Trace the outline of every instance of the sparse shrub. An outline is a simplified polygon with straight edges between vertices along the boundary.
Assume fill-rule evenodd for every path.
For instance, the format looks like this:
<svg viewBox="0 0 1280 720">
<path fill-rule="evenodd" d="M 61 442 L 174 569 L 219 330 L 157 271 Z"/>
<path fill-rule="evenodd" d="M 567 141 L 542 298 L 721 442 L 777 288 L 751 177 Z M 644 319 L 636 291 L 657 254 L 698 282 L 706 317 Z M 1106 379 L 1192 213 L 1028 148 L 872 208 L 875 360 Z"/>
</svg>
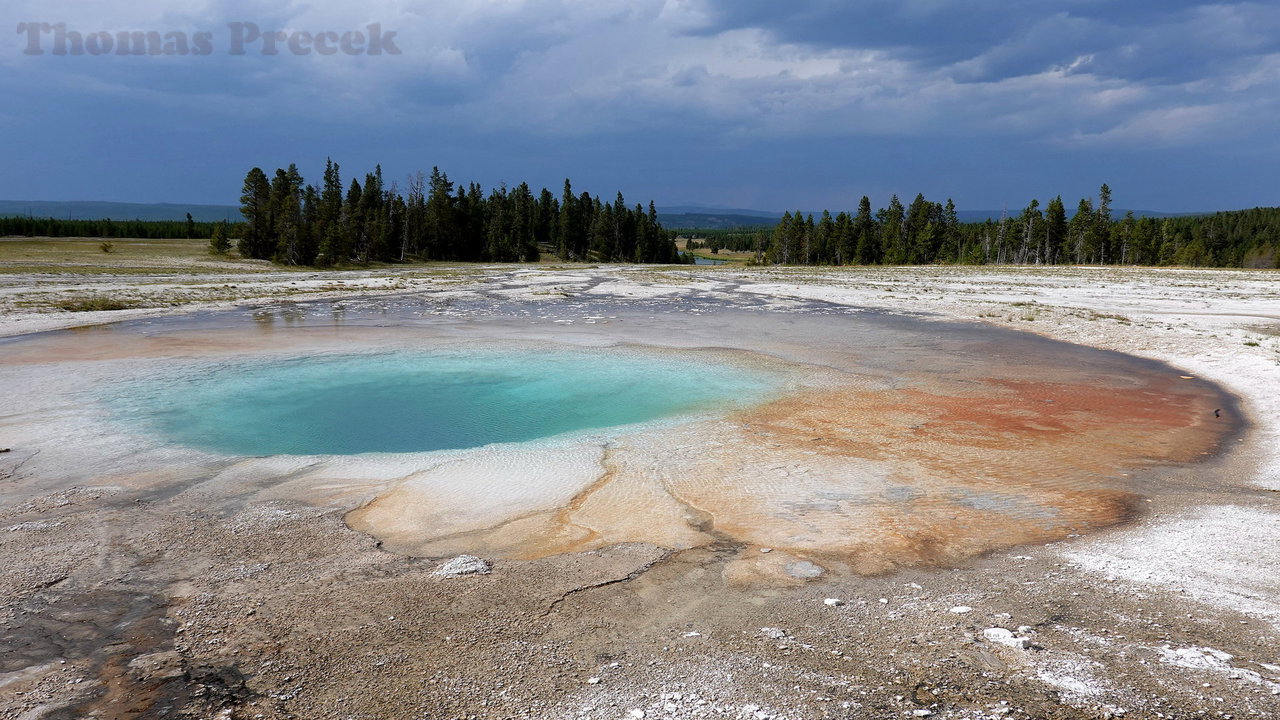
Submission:
<svg viewBox="0 0 1280 720">
<path fill-rule="evenodd" d="M 104 241 L 99 245 L 100 249 L 103 253 L 112 253 L 114 250 L 114 243 L 110 241 Z"/>
<path fill-rule="evenodd" d="M 62 300 L 54 304 L 61 309 L 72 312 L 107 311 L 121 310 L 139 307 L 139 303 L 100 296 L 92 296 Z"/>
</svg>

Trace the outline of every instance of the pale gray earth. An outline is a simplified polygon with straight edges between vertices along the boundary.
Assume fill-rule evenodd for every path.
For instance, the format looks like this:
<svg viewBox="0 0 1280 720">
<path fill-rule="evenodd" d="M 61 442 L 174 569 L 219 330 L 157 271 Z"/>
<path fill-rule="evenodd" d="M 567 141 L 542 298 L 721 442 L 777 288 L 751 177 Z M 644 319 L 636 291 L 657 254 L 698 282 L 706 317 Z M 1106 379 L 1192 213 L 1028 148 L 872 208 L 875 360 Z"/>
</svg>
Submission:
<svg viewBox="0 0 1280 720">
<path fill-rule="evenodd" d="M 342 521 L 348 506 L 280 499 L 211 503 L 211 492 L 166 476 L 144 486 L 55 468 L 5 437 L 29 421 L 11 406 L 0 412 L 0 543 L 0 717 L 467 718 L 1264 718 L 1280 716 L 1280 518 L 1276 420 L 1280 413 L 1280 276 L 1267 272 L 1064 269 L 676 270 L 570 267 L 466 270 L 439 287 L 421 277 L 386 289 L 462 298 L 483 288 L 512 300 L 591 294 L 672 303 L 693 292 L 754 299 L 763 312 L 810 300 L 987 322 L 1168 362 L 1238 395 L 1251 426 L 1219 456 L 1200 465 L 1159 469 L 1172 491 L 1157 495 L 1131 523 L 1091 534 L 995 552 L 949 567 L 913 567 L 870 577 L 796 567 L 796 584 L 741 586 L 726 582 L 723 570 L 743 549 L 722 543 L 681 551 L 636 542 L 531 560 L 492 558 L 489 573 L 438 574 L 453 558 L 416 558 L 389 552 Z M 109 318 L 24 313 L 10 308 L 0 329 L 9 336 Z M 45 277 L 7 277 L 4 286 L 13 298 L 44 284 Z M 91 282 L 162 290 L 153 278 L 112 277 Z M 352 292 L 365 296 L 377 289 L 355 282 Z"/>
</svg>

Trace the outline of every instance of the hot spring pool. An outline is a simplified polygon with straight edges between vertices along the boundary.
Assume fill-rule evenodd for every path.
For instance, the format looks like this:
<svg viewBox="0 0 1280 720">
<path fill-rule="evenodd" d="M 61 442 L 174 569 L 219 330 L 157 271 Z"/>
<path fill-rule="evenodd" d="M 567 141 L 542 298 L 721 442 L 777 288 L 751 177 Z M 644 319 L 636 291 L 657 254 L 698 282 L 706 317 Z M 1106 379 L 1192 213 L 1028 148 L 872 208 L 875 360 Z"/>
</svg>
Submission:
<svg viewBox="0 0 1280 720">
<path fill-rule="evenodd" d="M 132 382 L 114 392 L 107 403 L 125 423 L 176 444 L 232 455 L 340 455 L 418 452 L 479 447 L 743 407 L 767 399 L 777 380 L 767 374 L 641 350 L 537 349 L 402 350 L 372 354 L 325 355 L 265 361 L 261 359 L 202 364 Z"/>
<path fill-rule="evenodd" d="M 1048 542 L 1126 521 L 1145 508 L 1144 497 L 1200 486 L 1199 474 L 1178 481 L 1168 469 L 1209 457 L 1233 431 L 1234 405 L 1221 390 L 1169 366 L 1001 329 L 811 306 L 768 312 L 673 300 L 607 299 L 456 303 L 409 297 L 361 305 L 321 304 L 134 322 L 0 343 L 0 380 L 12 409 L 4 442 L 30 458 L 23 471 L 48 480 L 41 490 L 109 484 L 233 513 L 245 503 L 286 502 L 344 509 L 346 524 L 407 555 L 533 558 L 636 542 L 677 549 L 738 544 L 742 552 L 723 572 L 731 582 L 797 583 L 789 567 L 802 561 L 831 570 L 874 574 L 905 565 L 939 565 L 1018 544 Z"/>
</svg>

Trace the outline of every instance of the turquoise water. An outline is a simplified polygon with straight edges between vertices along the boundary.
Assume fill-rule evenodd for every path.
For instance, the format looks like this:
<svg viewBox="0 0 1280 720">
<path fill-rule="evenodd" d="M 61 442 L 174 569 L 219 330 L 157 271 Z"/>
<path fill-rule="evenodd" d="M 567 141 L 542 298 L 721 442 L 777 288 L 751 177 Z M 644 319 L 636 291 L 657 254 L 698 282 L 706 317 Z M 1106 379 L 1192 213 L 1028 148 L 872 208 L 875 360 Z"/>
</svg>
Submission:
<svg viewBox="0 0 1280 720">
<path fill-rule="evenodd" d="M 577 431 L 618 426 L 747 405 L 767 398 L 774 382 L 759 373 L 691 360 L 687 354 L 669 358 L 647 352 L 571 350 L 400 351 L 376 354 L 320 356 L 279 361 L 245 361 L 197 367 L 132 383 L 108 402 L 119 419 L 174 443 L 234 455 L 329 454 L 432 451 L 525 441 Z"/>
</svg>

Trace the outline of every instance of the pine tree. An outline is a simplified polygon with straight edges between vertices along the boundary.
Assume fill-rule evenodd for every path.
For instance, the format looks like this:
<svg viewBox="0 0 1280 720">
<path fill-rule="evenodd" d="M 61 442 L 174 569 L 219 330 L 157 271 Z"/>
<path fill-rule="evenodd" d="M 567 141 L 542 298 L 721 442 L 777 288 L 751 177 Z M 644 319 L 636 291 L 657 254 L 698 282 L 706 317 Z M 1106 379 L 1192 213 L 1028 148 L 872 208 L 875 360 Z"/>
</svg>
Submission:
<svg viewBox="0 0 1280 720">
<path fill-rule="evenodd" d="M 793 263 L 791 238 L 794 232 L 792 227 L 796 220 L 789 211 L 786 211 L 776 226 L 774 227 L 767 255 L 769 261 L 776 264 L 788 264 Z"/>
<path fill-rule="evenodd" d="M 583 224 L 582 209 L 577 198 L 573 193 L 570 180 L 565 178 L 560 208 L 558 243 L 558 253 L 561 259 L 567 261 L 571 259 L 583 259 L 587 242 L 585 237 L 586 231 Z"/>
<path fill-rule="evenodd" d="M 343 191 L 339 166 L 327 157 L 320 196 L 317 223 L 314 232 L 319 242 L 317 251 L 316 262 L 321 265 L 331 265 L 344 260 Z"/>
<path fill-rule="evenodd" d="M 1111 261 L 1111 257 L 1113 253 L 1111 233 L 1112 229 L 1111 208 L 1111 190 L 1105 182 L 1100 189 L 1093 230 L 1098 262 L 1104 265 Z"/>
<path fill-rule="evenodd" d="M 1045 219 L 1044 246 L 1043 255 L 1046 263 L 1053 264 L 1061 262 L 1065 259 L 1065 246 L 1068 230 L 1065 207 L 1060 194 L 1047 204 Z"/>
<path fill-rule="evenodd" d="M 962 257 L 962 237 L 956 207 L 952 199 L 948 197 L 942 216 L 942 234 L 941 247 L 939 248 L 940 260 L 945 258 L 958 263 Z"/>
<path fill-rule="evenodd" d="M 244 182 L 241 199 L 241 212 L 245 219 L 245 229 L 238 246 L 241 256 L 248 258 L 263 259 L 270 257 L 272 249 L 270 241 L 271 228 L 270 205 L 271 193 L 270 184 L 265 174 L 260 168 L 254 167 L 248 173 Z"/>
<path fill-rule="evenodd" d="M 1079 203 L 1077 209 L 1068 226 L 1069 240 L 1074 256 L 1074 263 L 1081 264 L 1091 261 L 1092 241 L 1094 234 L 1095 219 L 1092 202 L 1088 199 L 1082 198 Z"/>
<path fill-rule="evenodd" d="M 482 187 L 477 183 L 472 182 L 465 191 L 459 186 L 454 203 L 454 215 L 459 245 L 459 259 L 469 261 L 481 261 L 486 251 L 486 225 L 489 212 Z"/>
<path fill-rule="evenodd" d="M 856 245 L 853 221 L 850 215 L 843 211 L 836 216 L 834 234 L 834 253 L 833 262 L 837 265 L 845 265 L 856 261 Z"/>
<path fill-rule="evenodd" d="M 1033 198 L 1018 219 L 1018 227 L 1021 239 L 1013 261 L 1017 264 L 1025 264 L 1033 260 L 1038 263 L 1040 259 L 1036 251 L 1039 246 L 1038 239 L 1042 231 L 1043 216 L 1039 208 L 1039 200 Z"/>
<path fill-rule="evenodd" d="M 1137 222 L 1132 210 L 1126 212 L 1124 217 L 1113 233 L 1113 237 L 1117 244 L 1115 261 L 1119 264 L 1129 264 L 1133 263 L 1135 244 L 1137 237 Z"/>
<path fill-rule="evenodd" d="M 302 178 L 295 165 L 290 165 L 288 170 L 278 169 L 271 185 L 270 198 L 272 225 L 271 240 L 273 257 L 277 262 L 296 265 L 302 261 L 300 240 L 301 208 L 300 187 L 302 183 Z"/>
<path fill-rule="evenodd" d="M 922 194 L 918 194 L 906 211 L 903 232 L 906 251 L 906 263 L 919 264 L 931 262 L 936 252 L 934 245 L 936 228 L 931 226 L 934 220 L 935 208 Z"/>
<path fill-rule="evenodd" d="M 543 249 L 553 251 L 556 247 L 556 236 L 558 232 L 558 224 L 559 205 L 553 194 L 548 189 L 542 188 L 537 202 L 533 233 L 535 246 L 538 250 L 540 255 Z"/>
<path fill-rule="evenodd" d="M 425 243 L 426 227 L 425 177 L 422 172 L 418 172 L 410 177 L 408 185 L 408 193 L 399 259 L 403 262 L 409 254 L 418 254 L 423 248 Z"/>
<path fill-rule="evenodd" d="M 613 206 L 607 203 L 602 204 L 597 196 L 591 200 L 592 212 L 592 228 L 588 256 L 595 261 L 604 262 L 609 262 L 612 256 L 612 252 L 615 239 L 615 229 Z"/>
<path fill-rule="evenodd" d="M 513 192 L 511 197 L 512 225 L 512 242 L 514 250 L 515 260 L 528 261 L 536 261 L 539 253 L 535 236 L 537 220 L 537 204 L 527 183 L 522 182 Z"/>
<path fill-rule="evenodd" d="M 317 230 L 319 223 L 320 201 L 320 190 L 313 184 L 307 184 L 304 189 L 302 195 L 302 203 L 301 222 L 299 230 L 299 265 L 316 265 L 319 241 Z"/>
<path fill-rule="evenodd" d="M 880 211 L 881 245 L 884 249 L 883 263 L 891 265 L 899 265 L 907 262 L 907 255 L 906 240 L 903 235 L 904 215 L 905 209 L 895 193 L 891 198 L 889 206 Z"/>
<path fill-rule="evenodd" d="M 385 257 L 387 242 L 387 220 L 384 207 L 383 180 L 381 169 L 379 164 L 373 173 L 366 174 L 365 183 L 358 199 L 360 216 L 362 223 L 361 231 L 355 237 L 353 245 L 353 254 L 359 262 L 364 263 Z"/>
<path fill-rule="evenodd" d="M 338 254 L 334 261 L 338 263 L 347 263 L 355 259 L 355 249 L 364 242 L 365 222 L 362 212 L 361 201 L 363 194 L 362 188 L 357 179 L 353 177 L 347 191 L 342 208 L 341 233 L 340 241 L 337 247 Z"/>
<path fill-rule="evenodd" d="M 863 196 L 860 201 L 857 215 L 854 221 L 855 250 L 856 256 L 855 262 L 862 265 L 870 265 L 880 263 L 881 255 L 877 234 L 876 222 L 872 214 L 871 203 L 867 196 Z"/>
<path fill-rule="evenodd" d="M 829 264 L 833 262 L 836 254 L 835 248 L 836 224 L 829 211 L 824 210 L 821 218 L 816 227 L 808 261 L 811 264 Z"/>
<path fill-rule="evenodd" d="M 228 222 L 224 220 L 214 225 L 210 241 L 210 253 L 217 255 L 225 255 L 230 250 L 231 244 L 227 229 Z"/>
<path fill-rule="evenodd" d="M 512 238 L 513 216 L 505 186 L 492 190 L 486 202 L 486 246 L 485 259 L 494 262 L 513 262 L 516 258 L 515 244 Z"/>
<path fill-rule="evenodd" d="M 461 259 L 459 224 L 455 214 L 455 202 L 453 196 L 453 183 L 437 167 L 433 167 L 428 185 L 428 195 L 426 207 L 428 256 L 434 259 L 451 260 Z"/>
</svg>

